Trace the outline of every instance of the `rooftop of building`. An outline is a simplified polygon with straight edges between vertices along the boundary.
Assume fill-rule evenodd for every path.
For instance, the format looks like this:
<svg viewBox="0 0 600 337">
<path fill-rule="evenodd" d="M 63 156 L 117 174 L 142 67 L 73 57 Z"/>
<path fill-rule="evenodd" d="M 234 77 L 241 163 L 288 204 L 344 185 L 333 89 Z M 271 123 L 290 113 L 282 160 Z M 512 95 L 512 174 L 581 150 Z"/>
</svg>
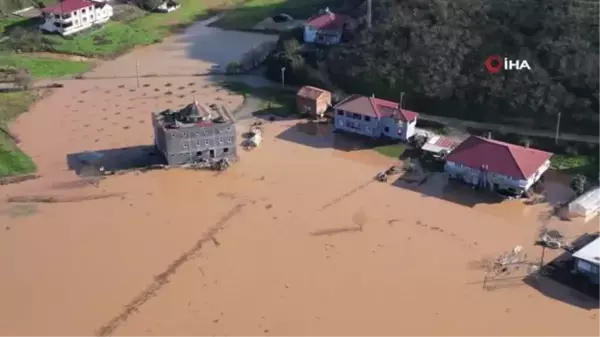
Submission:
<svg viewBox="0 0 600 337">
<path fill-rule="evenodd" d="M 297 96 L 305 98 L 314 100 L 319 98 L 324 94 L 330 93 L 329 92 L 329 91 L 319 88 L 306 85 L 308 86 L 304 86 L 298 91 Z"/>
<path fill-rule="evenodd" d="M 582 260 L 592 263 L 592 264 L 599 265 L 600 261 L 600 238 L 596 238 L 596 239 L 579 250 L 573 254 L 573 257 Z"/>
<path fill-rule="evenodd" d="M 390 101 L 373 97 L 368 97 L 360 95 L 353 95 L 337 104 L 334 108 L 366 116 L 377 118 L 387 117 L 394 118 L 407 122 L 412 122 L 418 117 L 418 113 L 408 110 L 399 108 L 399 104 L 395 102 Z"/>
<path fill-rule="evenodd" d="M 329 30 L 335 30 L 342 29 L 349 19 L 349 17 L 345 15 L 333 13 L 327 7 L 318 14 L 313 16 L 307 20 L 306 24 L 316 29 Z"/>
<path fill-rule="evenodd" d="M 471 136 L 455 148 L 447 158 L 447 161 L 454 162 L 475 169 L 485 168 L 487 171 L 500 174 L 521 180 L 527 179 L 531 176 L 552 157 L 552 153 L 486 138 L 475 136 Z"/>
<path fill-rule="evenodd" d="M 213 105 L 206 107 L 200 104 L 196 101 L 178 110 L 173 110 L 169 109 L 154 113 L 157 122 L 167 129 L 173 129 L 189 127 L 206 126 L 210 126 L 216 124 L 224 124 L 233 122 L 229 116 L 223 111 L 224 107 L 220 107 Z"/>
<path fill-rule="evenodd" d="M 104 3 L 85 0 L 62 0 L 53 5 L 48 6 L 41 9 L 43 13 L 51 14 L 55 14 L 70 13 L 79 10 L 83 8 L 94 6 L 95 4 L 104 5 Z"/>
</svg>

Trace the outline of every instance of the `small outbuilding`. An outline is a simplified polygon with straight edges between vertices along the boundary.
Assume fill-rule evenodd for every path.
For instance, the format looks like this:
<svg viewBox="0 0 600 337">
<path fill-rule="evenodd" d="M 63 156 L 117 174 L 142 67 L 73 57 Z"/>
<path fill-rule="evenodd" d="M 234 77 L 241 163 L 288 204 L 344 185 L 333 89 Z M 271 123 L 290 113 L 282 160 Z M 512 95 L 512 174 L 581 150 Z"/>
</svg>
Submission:
<svg viewBox="0 0 600 337">
<path fill-rule="evenodd" d="M 596 188 L 585 193 L 577 198 L 569 204 L 569 215 L 575 217 L 584 217 L 584 221 L 586 222 L 592 219 L 599 213 L 600 209 L 600 187 L 596 187 Z"/>
<path fill-rule="evenodd" d="M 307 114 L 315 117 L 322 118 L 327 110 L 331 105 L 332 101 L 332 97 L 331 92 L 326 90 L 310 86 L 304 86 L 297 92 L 297 107 L 299 112 L 303 114 Z"/>
<path fill-rule="evenodd" d="M 421 150 L 431 155 L 436 158 L 442 158 L 446 155 L 450 153 L 456 146 L 455 141 L 447 137 L 436 135 L 429 138 L 425 144 L 421 148 Z"/>
<path fill-rule="evenodd" d="M 588 278 L 591 282 L 597 285 L 600 283 L 600 271 L 599 267 L 600 261 L 600 238 L 596 238 L 596 239 L 576 252 L 572 255 L 576 262 L 575 268 L 576 272 L 583 275 Z"/>
</svg>

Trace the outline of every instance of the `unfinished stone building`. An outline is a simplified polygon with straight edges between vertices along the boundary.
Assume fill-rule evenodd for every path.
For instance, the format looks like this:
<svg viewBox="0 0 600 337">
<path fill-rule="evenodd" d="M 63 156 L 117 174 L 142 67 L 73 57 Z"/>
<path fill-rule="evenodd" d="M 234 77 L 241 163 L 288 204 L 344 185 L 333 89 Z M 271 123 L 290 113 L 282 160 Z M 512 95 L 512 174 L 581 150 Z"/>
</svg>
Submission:
<svg viewBox="0 0 600 337">
<path fill-rule="evenodd" d="M 234 122 L 229 114 L 224 109 L 208 109 L 195 102 L 177 111 L 167 110 L 152 114 L 154 133 L 154 142 L 157 149 L 165 158 L 169 165 L 178 165 L 198 162 L 204 160 L 214 161 L 226 158 L 235 158 L 237 154 L 236 147 L 236 132 Z"/>
</svg>

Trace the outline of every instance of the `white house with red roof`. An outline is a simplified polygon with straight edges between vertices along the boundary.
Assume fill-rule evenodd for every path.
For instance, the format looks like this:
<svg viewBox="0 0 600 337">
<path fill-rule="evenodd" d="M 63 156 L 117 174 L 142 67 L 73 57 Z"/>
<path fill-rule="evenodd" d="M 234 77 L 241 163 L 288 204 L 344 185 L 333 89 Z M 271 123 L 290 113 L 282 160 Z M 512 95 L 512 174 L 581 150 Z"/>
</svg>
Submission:
<svg viewBox="0 0 600 337">
<path fill-rule="evenodd" d="M 340 44 L 345 25 L 349 22 L 349 17 L 344 15 L 333 13 L 327 7 L 323 12 L 308 19 L 304 26 L 304 42 L 309 43 L 324 44 L 328 45 L 333 44 Z"/>
<path fill-rule="evenodd" d="M 56 4 L 42 9 L 42 14 L 45 21 L 38 27 L 45 32 L 58 33 L 64 36 L 70 35 L 81 31 L 96 25 L 103 24 L 110 20 L 113 14 L 113 7 L 102 1 L 76 0 L 63 0 Z"/>
<path fill-rule="evenodd" d="M 418 113 L 400 108 L 398 103 L 385 100 L 373 97 L 367 97 L 359 95 L 353 95 L 334 106 L 334 130 L 350 132 L 375 138 L 384 137 L 406 141 L 413 137 L 416 131 L 416 125 Z"/>
<path fill-rule="evenodd" d="M 461 180 L 475 187 L 485 188 L 494 191 L 503 191 L 520 196 L 534 184 L 550 166 L 550 159 L 553 154 L 539 150 L 476 136 L 471 136 L 456 147 L 446 158 L 445 170 L 451 178 Z"/>
</svg>

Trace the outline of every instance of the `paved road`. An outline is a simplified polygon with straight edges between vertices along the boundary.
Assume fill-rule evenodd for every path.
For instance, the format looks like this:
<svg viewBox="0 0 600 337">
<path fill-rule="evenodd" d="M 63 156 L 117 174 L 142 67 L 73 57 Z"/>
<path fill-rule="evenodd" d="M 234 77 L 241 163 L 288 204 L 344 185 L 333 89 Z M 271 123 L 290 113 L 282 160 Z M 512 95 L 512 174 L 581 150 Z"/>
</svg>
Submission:
<svg viewBox="0 0 600 337">
<path fill-rule="evenodd" d="M 464 120 L 446 117 L 429 115 L 420 113 L 419 118 L 421 119 L 441 123 L 453 127 L 464 128 L 468 127 L 486 129 L 490 131 L 495 131 L 503 133 L 512 133 L 526 136 L 550 138 L 555 139 L 555 132 L 544 130 L 538 130 L 527 128 L 523 128 L 516 126 L 480 122 Z M 594 144 L 599 144 L 600 142 L 599 137 L 595 136 L 584 135 L 565 133 L 559 133 L 559 139 L 566 141 L 571 141 L 584 142 Z"/>
</svg>

